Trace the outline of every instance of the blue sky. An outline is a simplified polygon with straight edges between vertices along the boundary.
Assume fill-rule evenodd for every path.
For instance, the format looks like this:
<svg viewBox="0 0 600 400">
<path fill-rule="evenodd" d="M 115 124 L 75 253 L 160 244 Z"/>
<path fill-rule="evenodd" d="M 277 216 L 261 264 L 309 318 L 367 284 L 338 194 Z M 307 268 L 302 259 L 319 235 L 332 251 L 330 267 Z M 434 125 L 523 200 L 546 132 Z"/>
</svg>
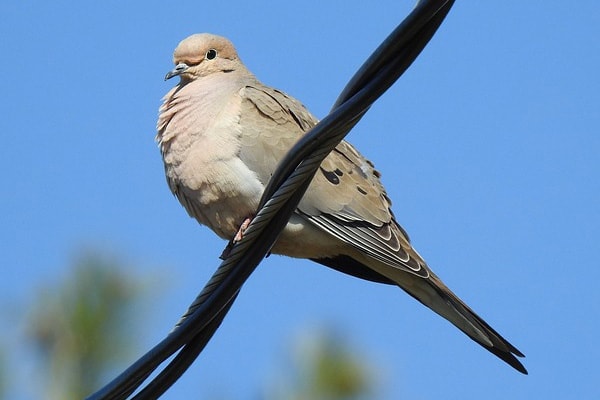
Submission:
<svg viewBox="0 0 600 400">
<path fill-rule="evenodd" d="M 261 386 L 273 378 L 293 339 L 328 325 L 344 332 L 349 342 L 379 368 L 383 399 L 485 398 L 489 399 L 598 398 L 600 308 L 598 245 L 600 234 L 600 90 L 600 3 L 587 0 L 576 2 L 457 2 L 439 32 L 407 73 L 376 104 L 348 137 L 381 171 L 398 220 L 409 232 L 416 248 L 452 289 L 525 354 L 529 377 L 518 374 L 398 289 L 360 281 L 308 262 L 273 256 L 266 260 L 248 281 L 227 319 L 196 363 L 164 398 L 223 394 L 234 399 L 252 399 Z M 162 80 L 171 67 L 172 50 L 182 38 L 199 31 L 225 35 L 235 43 L 244 62 L 264 82 L 296 96 L 319 117 L 324 116 L 351 75 L 412 7 L 414 1 L 346 2 L 179 2 L 2 2 L 0 83 L 3 127 L 0 167 L 5 174 L 0 197 L 0 251 L 3 261 L 0 303 L 21 304 L 34 296 L 37 288 L 66 276 L 70 260 L 80 247 L 98 247 L 123 256 L 141 279 L 160 281 L 142 322 L 147 328 L 139 348 L 140 354 L 162 338 L 213 272 L 224 243 L 190 218 L 171 195 L 164 180 L 160 154 L 154 142 L 156 116 L 161 97 L 175 83 Z M 18 395 L 23 399 L 37 397 L 31 388 Z"/>
</svg>

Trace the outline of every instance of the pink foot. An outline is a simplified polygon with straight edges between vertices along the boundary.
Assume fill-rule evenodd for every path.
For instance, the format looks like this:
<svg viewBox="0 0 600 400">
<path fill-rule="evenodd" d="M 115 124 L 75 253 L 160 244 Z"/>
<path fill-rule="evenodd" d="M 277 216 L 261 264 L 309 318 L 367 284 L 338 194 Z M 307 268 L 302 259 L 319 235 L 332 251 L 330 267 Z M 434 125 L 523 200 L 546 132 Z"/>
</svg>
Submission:
<svg viewBox="0 0 600 400">
<path fill-rule="evenodd" d="M 252 219 L 248 217 L 242 223 L 239 229 L 232 240 L 231 240 L 223 251 L 219 258 L 223 259 L 223 260 L 227 258 L 233 246 L 237 243 L 242 240 L 245 231 L 251 223 Z"/>
<path fill-rule="evenodd" d="M 251 223 L 252 219 L 248 218 L 246 218 L 241 225 L 238 231 L 234 237 L 233 242 L 234 244 L 242 240 L 245 231 Z"/>
</svg>

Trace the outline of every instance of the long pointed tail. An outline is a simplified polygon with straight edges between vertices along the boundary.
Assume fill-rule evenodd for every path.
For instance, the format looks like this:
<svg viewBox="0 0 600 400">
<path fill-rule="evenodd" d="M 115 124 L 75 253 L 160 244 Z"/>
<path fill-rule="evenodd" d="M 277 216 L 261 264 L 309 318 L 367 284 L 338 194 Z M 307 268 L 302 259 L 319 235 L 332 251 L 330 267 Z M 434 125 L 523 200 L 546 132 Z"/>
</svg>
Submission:
<svg viewBox="0 0 600 400">
<path fill-rule="evenodd" d="M 527 374 L 527 370 L 516 357 L 525 357 L 520 351 L 506 340 L 451 291 L 426 265 L 419 255 L 411 248 L 412 256 L 420 260 L 419 264 L 428 272 L 417 275 L 402 269 L 388 265 L 359 253 L 355 256 L 362 261 L 357 260 L 352 257 L 344 256 L 314 260 L 319 263 L 360 278 L 378 282 L 397 285 L 420 302 L 449 321 L 473 340 L 523 374 Z"/>
<path fill-rule="evenodd" d="M 449 321 L 466 334 L 473 340 L 523 374 L 529 373 L 516 357 L 524 357 L 523 353 L 506 340 L 461 300 L 434 274 L 430 273 L 429 278 L 424 278 L 407 274 L 398 282 L 399 286 L 422 303 Z"/>
</svg>

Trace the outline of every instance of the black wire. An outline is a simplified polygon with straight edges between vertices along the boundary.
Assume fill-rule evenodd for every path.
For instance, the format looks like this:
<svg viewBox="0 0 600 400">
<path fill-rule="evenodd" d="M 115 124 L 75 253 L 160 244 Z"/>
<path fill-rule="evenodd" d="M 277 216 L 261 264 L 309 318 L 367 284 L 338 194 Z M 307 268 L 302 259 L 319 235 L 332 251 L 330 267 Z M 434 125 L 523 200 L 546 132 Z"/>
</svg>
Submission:
<svg viewBox="0 0 600 400">
<path fill-rule="evenodd" d="M 405 58 L 406 66 L 401 70 L 397 71 L 399 77 L 417 57 L 402 57 L 399 52 L 404 48 L 412 44 L 418 45 L 420 52 L 433 35 L 453 5 L 454 0 L 450 1 L 419 1 L 411 12 L 381 44 L 365 62 L 351 79 L 341 93 L 332 108 L 334 109 L 347 100 L 368 82 L 384 65 L 389 64 L 393 58 Z M 428 27 L 434 28 L 430 34 L 422 31 Z"/>
<path fill-rule="evenodd" d="M 162 362 L 178 351 L 177 356 L 134 398 L 141 399 L 157 398 L 173 384 L 197 357 L 223 320 L 243 284 L 269 250 L 305 192 L 320 162 L 314 165 L 305 160 L 310 153 L 319 153 L 322 160 L 329 152 L 358 121 L 371 105 L 411 64 L 438 28 L 454 1 L 420 1 L 411 13 L 380 46 L 355 75 L 335 103 L 333 111 L 299 141 L 281 163 L 266 189 L 262 199 L 266 206 L 262 207 L 245 233 L 244 239 L 233 247 L 228 258 L 224 261 L 182 318 L 173 332 L 106 386 L 88 398 L 92 400 L 127 398 Z M 286 179 L 295 181 L 299 186 L 292 190 Z M 303 178 L 292 175 L 295 170 L 304 172 Z"/>
<path fill-rule="evenodd" d="M 411 12 L 383 42 L 366 61 L 348 83 L 336 101 L 329 116 L 343 103 L 347 101 L 370 81 L 386 65 L 397 63 L 395 70 L 390 71 L 389 81 L 393 82 L 399 78 L 412 63 L 431 38 L 453 5 L 454 0 L 440 1 L 420 1 Z M 291 173 L 299 163 L 315 150 L 318 145 L 317 136 L 309 132 L 295 144 L 282 160 L 267 185 L 259 204 L 259 209 L 265 202 Z M 389 86 L 386 82 L 377 96 L 382 95 Z M 363 115 L 358 115 L 358 120 Z"/>
<path fill-rule="evenodd" d="M 141 391 L 132 398 L 135 400 L 158 398 L 186 371 L 204 348 L 218 328 L 232 305 L 237 294 L 231 300 L 203 330 L 199 333 L 187 344 L 182 348 L 178 354 L 163 370 L 160 374 L 156 377 Z"/>
</svg>

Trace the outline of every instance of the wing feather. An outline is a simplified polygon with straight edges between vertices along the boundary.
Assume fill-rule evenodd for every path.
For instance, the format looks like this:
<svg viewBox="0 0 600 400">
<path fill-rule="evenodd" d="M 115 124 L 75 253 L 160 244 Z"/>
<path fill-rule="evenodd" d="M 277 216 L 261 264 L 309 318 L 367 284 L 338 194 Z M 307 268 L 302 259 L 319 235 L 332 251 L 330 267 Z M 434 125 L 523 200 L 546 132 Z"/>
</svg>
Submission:
<svg viewBox="0 0 600 400">
<path fill-rule="evenodd" d="M 411 247 L 408 236 L 395 220 L 391 211 L 391 202 L 382 185 L 379 172 L 348 142 L 342 141 L 324 161 L 299 206 L 297 212 L 300 216 L 349 245 L 390 266 L 427 278 L 429 272 L 423 260 Z M 280 91 L 257 84 L 244 86 L 241 93 L 243 99 L 241 121 L 244 131 L 241 138 L 242 142 L 240 158 L 254 170 L 265 184 L 278 162 L 297 140 L 319 121 L 299 102 Z M 252 123 L 251 119 L 260 119 L 262 123 Z"/>
</svg>

